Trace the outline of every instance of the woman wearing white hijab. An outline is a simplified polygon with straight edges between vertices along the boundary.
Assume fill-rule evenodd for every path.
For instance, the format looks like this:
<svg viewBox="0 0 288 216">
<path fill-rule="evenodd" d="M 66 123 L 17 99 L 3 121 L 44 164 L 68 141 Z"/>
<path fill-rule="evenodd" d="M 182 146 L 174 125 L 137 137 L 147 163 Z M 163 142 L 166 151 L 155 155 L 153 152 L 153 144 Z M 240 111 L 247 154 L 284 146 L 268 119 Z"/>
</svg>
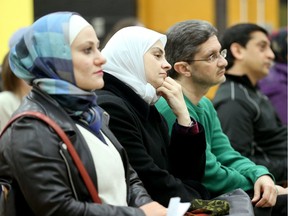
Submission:
<svg viewBox="0 0 288 216">
<path fill-rule="evenodd" d="M 184 100 L 181 87 L 174 80 L 167 76 L 167 72 L 172 66 L 166 61 L 164 48 L 167 36 L 143 27 L 133 26 L 121 29 L 109 40 L 102 52 L 108 61 L 103 67 L 105 84 L 103 90 L 97 90 L 98 104 L 110 113 L 110 128 L 127 151 L 130 163 L 136 171 L 153 199 L 167 206 L 170 198 L 176 196 L 180 196 L 182 201 L 191 201 L 195 198 L 210 199 L 207 189 L 199 183 L 203 177 L 205 164 L 205 152 L 206 144 L 202 126 L 190 118 Z M 170 140 L 166 123 L 154 105 L 161 95 L 165 98 L 177 117 Z"/>
</svg>

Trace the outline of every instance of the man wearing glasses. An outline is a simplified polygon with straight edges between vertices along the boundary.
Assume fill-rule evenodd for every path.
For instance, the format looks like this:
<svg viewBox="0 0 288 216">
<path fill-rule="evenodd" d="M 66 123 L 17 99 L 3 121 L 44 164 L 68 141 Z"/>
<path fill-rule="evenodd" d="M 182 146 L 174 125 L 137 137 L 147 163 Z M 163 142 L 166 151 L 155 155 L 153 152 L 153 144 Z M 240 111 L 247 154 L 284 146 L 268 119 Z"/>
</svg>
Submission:
<svg viewBox="0 0 288 216">
<path fill-rule="evenodd" d="M 257 165 L 233 149 L 227 136 L 223 133 L 217 113 L 209 99 L 205 95 L 210 88 L 225 81 L 225 68 L 227 65 L 226 57 L 227 49 L 222 49 L 217 37 L 217 30 L 210 23 L 200 20 L 189 20 L 177 23 L 168 30 L 167 35 L 167 43 L 165 49 L 167 61 L 172 65 L 169 75 L 182 85 L 184 96 L 190 115 L 204 126 L 207 144 L 206 155 L 206 168 L 203 183 L 211 193 L 214 196 L 228 192 L 237 188 L 241 188 L 251 194 L 253 203 L 255 204 L 255 213 L 259 212 L 259 215 L 270 215 L 271 208 L 261 208 L 274 206 L 276 202 L 277 193 L 287 193 L 286 189 L 275 185 L 271 174 L 265 166 Z M 161 98 L 156 105 L 157 109 L 161 112 L 166 119 L 168 123 L 170 131 L 173 123 L 176 118 L 166 102 Z"/>
</svg>

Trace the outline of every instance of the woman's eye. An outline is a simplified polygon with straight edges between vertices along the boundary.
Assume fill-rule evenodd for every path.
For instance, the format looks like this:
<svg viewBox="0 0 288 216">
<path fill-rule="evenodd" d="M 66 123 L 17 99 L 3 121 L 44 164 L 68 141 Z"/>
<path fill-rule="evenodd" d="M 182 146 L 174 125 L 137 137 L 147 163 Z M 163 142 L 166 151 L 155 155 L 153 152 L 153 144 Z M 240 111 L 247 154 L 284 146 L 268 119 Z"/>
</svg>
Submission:
<svg viewBox="0 0 288 216">
<path fill-rule="evenodd" d="M 92 49 L 92 47 L 90 47 L 85 49 L 84 48 L 84 53 L 88 54 L 91 53 Z"/>
<path fill-rule="evenodd" d="M 160 58 L 161 58 L 162 55 L 160 54 L 154 54 L 155 57 Z"/>
</svg>

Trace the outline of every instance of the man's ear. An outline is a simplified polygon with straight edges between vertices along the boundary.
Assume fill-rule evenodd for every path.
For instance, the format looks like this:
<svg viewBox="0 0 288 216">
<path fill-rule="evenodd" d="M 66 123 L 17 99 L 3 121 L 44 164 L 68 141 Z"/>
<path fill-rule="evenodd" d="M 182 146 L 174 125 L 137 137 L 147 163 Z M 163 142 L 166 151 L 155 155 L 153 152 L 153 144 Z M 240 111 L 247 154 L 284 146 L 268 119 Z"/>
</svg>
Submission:
<svg viewBox="0 0 288 216">
<path fill-rule="evenodd" d="M 238 43 L 232 43 L 230 47 L 231 52 L 235 59 L 242 59 L 243 57 L 243 46 Z"/>
<path fill-rule="evenodd" d="M 190 70 L 190 66 L 187 62 L 181 61 L 182 62 L 176 62 L 174 65 L 175 72 L 176 71 L 180 74 L 185 76 L 189 76 L 191 75 Z"/>
</svg>

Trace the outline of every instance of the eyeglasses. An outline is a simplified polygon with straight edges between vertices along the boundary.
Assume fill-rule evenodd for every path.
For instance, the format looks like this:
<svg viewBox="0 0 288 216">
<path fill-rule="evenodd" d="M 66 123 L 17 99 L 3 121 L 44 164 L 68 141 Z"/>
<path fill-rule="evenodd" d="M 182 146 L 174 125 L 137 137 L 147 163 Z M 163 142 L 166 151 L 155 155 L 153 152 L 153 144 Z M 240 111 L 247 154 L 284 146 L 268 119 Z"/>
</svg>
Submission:
<svg viewBox="0 0 288 216">
<path fill-rule="evenodd" d="M 220 56 L 224 58 L 226 58 L 227 54 L 227 49 L 223 49 L 220 53 L 215 53 L 209 56 L 208 58 L 204 59 L 195 59 L 189 60 L 190 62 L 195 61 L 206 61 L 210 63 L 214 62 L 220 58 Z"/>
</svg>

